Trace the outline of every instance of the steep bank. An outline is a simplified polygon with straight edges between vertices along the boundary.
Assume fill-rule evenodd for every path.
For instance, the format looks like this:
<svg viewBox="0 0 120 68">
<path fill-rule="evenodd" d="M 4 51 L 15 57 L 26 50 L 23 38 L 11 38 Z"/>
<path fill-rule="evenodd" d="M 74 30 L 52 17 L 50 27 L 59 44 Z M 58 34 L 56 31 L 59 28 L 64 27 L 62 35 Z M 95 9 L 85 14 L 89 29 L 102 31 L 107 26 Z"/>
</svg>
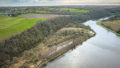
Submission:
<svg viewBox="0 0 120 68">
<path fill-rule="evenodd" d="M 88 39 L 89 37 L 84 38 L 86 37 L 80 37 L 76 39 L 75 39 L 73 43 L 57 51 L 51 55 L 47 57 L 48 58 L 40 62 L 41 63 L 37 65 L 39 66 L 35 66 L 38 67 L 38 68 L 43 66 L 47 64 L 48 62 L 53 60 L 60 56 L 64 53 L 71 49 L 75 48 L 76 46 L 80 44 L 84 41 Z"/>
<path fill-rule="evenodd" d="M 54 34 L 46 38 L 46 40 L 43 40 L 45 41 L 41 43 L 36 47 L 23 53 L 23 55 L 19 58 L 23 58 L 21 60 L 14 64 L 11 68 L 15 68 L 19 66 L 22 68 L 28 67 L 29 68 L 41 67 L 42 66 L 46 64 L 48 64 L 46 63 L 56 58 L 69 50 L 73 48 L 77 45 L 82 43 L 84 41 L 92 36 L 94 36 L 94 32 L 92 33 L 91 33 L 92 31 L 88 29 L 82 28 L 80 28 L 76 27 L 78 28 L 73 27 L 75 28 L 71 27 L 65 27 L 67 28 L 63 28 L 59 30 Z M 25 60 L 25 62 L 24 63 L 20 65 L 20 62 Z"/>
</svg>

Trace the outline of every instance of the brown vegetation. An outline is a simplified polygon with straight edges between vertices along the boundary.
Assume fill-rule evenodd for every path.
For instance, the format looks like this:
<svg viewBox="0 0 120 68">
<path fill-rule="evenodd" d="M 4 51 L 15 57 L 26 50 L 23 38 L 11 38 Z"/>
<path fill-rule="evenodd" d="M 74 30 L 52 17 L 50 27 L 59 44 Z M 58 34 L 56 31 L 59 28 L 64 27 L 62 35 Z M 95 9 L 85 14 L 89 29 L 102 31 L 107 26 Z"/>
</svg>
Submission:
<svg viewBox="0 0 120 68">
<path fill-rule="evenodd" d="M 51 14 L 24 14 L 24 17 L 27 18 L 44 18 L 51 19 L 59 17 L 69 16 L 71 15 L 63 15 Z"/>
<path fill-rule="evenodd" d="M 23 58 L 22 61 L 21 60 L 17 63 L 12 65 L 12 66 L 10 67 L 15 68 L 19 66 L 23 67 L 23 68 L 26 67 L 30 67 L 30 66 L 34 68 L 37 66 L 42 66 L 47 63 L 47 62 L 52 60 L 61 55 L 65 52 L 72 48 L 73 48 L 77 45 L 81 43 L 85 40 L 94 35 L 92 34 L 93 35 L 89 34 L 91 32 L 85 33 L 85 31 L 89 31 L 87 29 L 79 28 L 67 27 L 69 28 L 63 28 L 59 30 L 55 33 L 52 35 L 48 37 L 41 43 L 36 47 L 30 50 L 25 51 L 20 58 L 22 57 Z M 73 41 L 75 42 L 73 42 L 67 46 L 62 46 L 70 42 Z M 60 46 L 64 48 L 61 49 L 58 49 Z M 24 64 L 20 62 L 24 61 L 25 61 Z M 17 66 L 15 65 L 19 65 Z"/>
</svg>

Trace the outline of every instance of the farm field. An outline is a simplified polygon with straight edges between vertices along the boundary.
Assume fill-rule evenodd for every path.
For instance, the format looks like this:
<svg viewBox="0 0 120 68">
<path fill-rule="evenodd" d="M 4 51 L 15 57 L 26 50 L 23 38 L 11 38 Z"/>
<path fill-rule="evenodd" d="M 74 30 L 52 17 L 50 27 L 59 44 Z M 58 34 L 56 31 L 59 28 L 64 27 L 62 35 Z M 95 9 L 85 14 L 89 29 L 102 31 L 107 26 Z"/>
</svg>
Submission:
<svg viewBox="0 0 120 68">
<path fill-rule="evenodd" d="M 36 11 L 32 13 L 30 12 L 25 14 L 45 14 L 50 12 L 47 11 Z"/>
<path fill-rule="evenodd" d="M 100 25 L 109 30 L 120 36 L 120 20 L 116 20 L 108 21 L 110 20 L 106 21 L 96 23 L 99 25 Z"/>
<path fill-rule="evenodd" d="M 35 11 L 38 13 L 48 13 L 48 11 Z"/>
<path fill-rule="evenodd" d="M 60 10 L 64 11 L 68 11 L 72 13 L 87 13 L 91 11 L 89 10 L 81 9 L 77 9 L 67 8 L 61 8 Z"/>
<path fill-rule="evenodd" d="M 51 14 L 25 14 L 24 17 L 27 18 L 42 18 L 51 19 L 59 17 L 69 16 L 71 15 L 63 15 Z"/>
<path fill-rule="evenodd" d="M 21 32 L 33 26 L 33 24 L 34 26 L 37 20 L 44 21 L 47 19 L 43 18 L 25 18 L 21 15 L 16 17 L 0 16 L 1 21 L 0 19 L 0 39 L 8 38 L 9 37 L 16 34 Z"/>
</svg>

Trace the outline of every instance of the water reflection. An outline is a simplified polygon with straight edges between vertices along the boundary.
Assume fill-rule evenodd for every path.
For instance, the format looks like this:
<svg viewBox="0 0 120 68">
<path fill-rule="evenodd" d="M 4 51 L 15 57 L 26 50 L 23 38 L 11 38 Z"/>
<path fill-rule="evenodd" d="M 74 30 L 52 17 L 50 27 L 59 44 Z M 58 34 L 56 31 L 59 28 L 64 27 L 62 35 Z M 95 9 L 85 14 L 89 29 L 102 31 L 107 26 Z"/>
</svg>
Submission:
<svg viewBox="0 0 120 68">
<path fill-rule="evenodd" d="M 48 63 L 46 67 L 43 68 L 120 68 L 120 37 L 117 36 L 113 33 L 105 29 L 100 26 L 99 26 L 95 23 L 98 21 L 94 21 L 90 20 L 90 21 L 85 22 L 85 25 L 89 25 L 96 33 L 96 36 L 93 37 L 89 39 L 85 42 L 81 45 L 83 46 L 77 46 L 74 50 L 70 50 L 70 51 L 64 54 L 64 56 L 60 57 L 54 61 Z M 102 19 L 99 20 L 101 20 L 108 19 L 106 18 Z"/>
</svg>

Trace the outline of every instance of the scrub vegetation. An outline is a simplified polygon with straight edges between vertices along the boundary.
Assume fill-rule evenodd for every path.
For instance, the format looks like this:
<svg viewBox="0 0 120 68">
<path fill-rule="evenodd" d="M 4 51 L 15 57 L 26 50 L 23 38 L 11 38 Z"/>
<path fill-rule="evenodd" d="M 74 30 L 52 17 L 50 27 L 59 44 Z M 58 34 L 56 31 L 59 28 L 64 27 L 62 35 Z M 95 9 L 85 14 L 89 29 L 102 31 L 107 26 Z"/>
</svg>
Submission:
<svg viewBox="0 0 120 68">
<path fill-rule="evenodd" d="M 92 36 L 94 36 L 94 34 L 90 33 L 90 30 L 85 28 L 75 27 L 67 27 L 63 28 L 57 31 L 57 32 L 50 36 L 46 37 L 46 39 L 36 47 L 30 50 L 24 52 L 22 58 L 21 56 L 21 60 L 25 59 L 25 57 L 29 56 L 28 60 L 27 58 L 23 65 L 20 66 L 23 67 L 29 67 L 27 68 L 31 67 L 35 67 L 34 68 L 38 66 L 36 65 L 40 66 L 44 66 L 42 65 L 47 64 L 47 62 L 52 60 L 59 56 L 65 52 L 79 44 L 80 44 L 84 41 Z M 67 44 L 69 43 L 71 42 L 71 44 Z M 32 56 L 29 55 L 32 54 Z M 20 62 L 16 63 L 19 64 L 19 63 Z M 66 45 L 68 46 L 63 46 Z M 88 26 L 87 28 L 89 28 Z M 34 53 L 35 51 L 35 55 Z M 37 56 L 36 54 L 37 52 Z M 61 47 L 63 48 L 60 48 Z"/>
</svg>

